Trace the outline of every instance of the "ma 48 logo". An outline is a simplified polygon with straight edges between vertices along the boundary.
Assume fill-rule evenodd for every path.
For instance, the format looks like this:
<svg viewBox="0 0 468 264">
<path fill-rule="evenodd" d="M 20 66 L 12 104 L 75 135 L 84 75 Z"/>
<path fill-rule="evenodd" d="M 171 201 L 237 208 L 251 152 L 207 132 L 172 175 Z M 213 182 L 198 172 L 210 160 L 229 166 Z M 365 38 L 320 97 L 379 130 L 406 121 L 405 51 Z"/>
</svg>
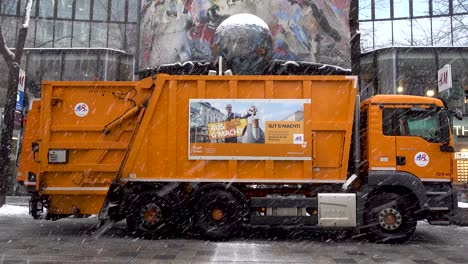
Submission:
<svg viewBox="0 0 468 264">
<path fill-rule="evenodd" d="M 424 167 L 428 165 L 430 159 L 428 154 L 424 152 L 419 152 L 414 156 L 414 160 L 417 166 L 422 167 Z"/>
<path fill-rule="evenodd" d="M 293 143 L 296 144 L 303 144 L 304 142 L 304 135 L 302 134 L 293 134 Z"/>
</svg>

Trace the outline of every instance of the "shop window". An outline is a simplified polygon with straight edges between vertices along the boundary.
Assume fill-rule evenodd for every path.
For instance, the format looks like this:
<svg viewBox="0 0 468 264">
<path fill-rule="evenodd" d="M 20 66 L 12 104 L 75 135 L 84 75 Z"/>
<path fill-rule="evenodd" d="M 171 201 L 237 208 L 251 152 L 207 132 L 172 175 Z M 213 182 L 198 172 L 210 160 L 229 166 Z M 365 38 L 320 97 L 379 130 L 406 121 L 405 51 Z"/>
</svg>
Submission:
<svg viewBox="0 0 468 264">
<path fill-rule="evenodd" d="M 410 49 L 405 51 L 400 51 L 398 54 L 397 64 L 398 74 L 397 72 L 398 80 L 398 85 L 401 86 L 405 94 L 424 96 L 427 89 L 432 89 L 437 90 L 437 70 L 436 66 L 435 53 L 429 50 L 419 51 Z"/>
<path fill-rule="evenodd" d="M 91 52 L 87 53 L 69 53 L 65 54 L 64 61 L 64 67 L 63 80 L 100 80 L 100 76 L 98 76 L 97 64 L 97 60 L 98 56 Z"/>
</svg>

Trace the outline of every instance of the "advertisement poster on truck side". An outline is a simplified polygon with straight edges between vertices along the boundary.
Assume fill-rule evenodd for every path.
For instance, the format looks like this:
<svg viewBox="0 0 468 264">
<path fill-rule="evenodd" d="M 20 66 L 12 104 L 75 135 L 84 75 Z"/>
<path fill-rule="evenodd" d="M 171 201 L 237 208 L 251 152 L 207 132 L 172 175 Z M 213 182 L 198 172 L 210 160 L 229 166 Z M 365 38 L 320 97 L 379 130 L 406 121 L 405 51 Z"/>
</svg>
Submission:
<svg viewBox="0 0 468 264">
<path fill-rule="evenodd" d="M 304 133 L 304 104 L 310 104 L 311 99 L 189 99 L 189 159 L 198 160 L 311 160 L 311 150 Z"/>
</svg>

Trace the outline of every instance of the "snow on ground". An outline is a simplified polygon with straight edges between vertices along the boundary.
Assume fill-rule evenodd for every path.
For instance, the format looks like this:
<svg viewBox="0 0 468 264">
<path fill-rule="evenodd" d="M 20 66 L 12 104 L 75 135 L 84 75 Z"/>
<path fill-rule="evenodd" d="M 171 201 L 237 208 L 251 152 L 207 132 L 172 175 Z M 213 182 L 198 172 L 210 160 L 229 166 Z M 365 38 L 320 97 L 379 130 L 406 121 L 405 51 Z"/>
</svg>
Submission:
<svg viewBox="0 0 468 264">
<path fill-rule="evenodd" d="M 29 208 L 24 206 L 5 205 L 1 207 L 0 208 L 0 217 L 3 216 L 16 216 L 23 215 L 28 216 L 29 214 Z"/>
<path fill-rule="evenodd" d="M 458 202 L 458 207 L 461 208 L 468 208 L 468 203 L 464 202 Z"/>
</svg>

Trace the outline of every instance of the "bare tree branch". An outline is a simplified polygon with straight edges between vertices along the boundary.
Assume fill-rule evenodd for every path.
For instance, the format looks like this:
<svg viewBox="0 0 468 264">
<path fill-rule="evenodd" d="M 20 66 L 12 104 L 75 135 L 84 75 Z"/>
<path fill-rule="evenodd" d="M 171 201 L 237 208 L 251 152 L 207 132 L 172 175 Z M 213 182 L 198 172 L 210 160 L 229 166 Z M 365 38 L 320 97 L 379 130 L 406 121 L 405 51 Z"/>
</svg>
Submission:
<svg viewBox="0 0 468 264">
<path fill-rule="evenodd" d="M 9 64 L 13 62 L 15 58 L 15 54 L 9 49 L 6 43 L 4 35 L 2 29 L 1 25 L 0 28 L 0 53 L 3 57 L 7 64 Z"/>
<path fill-rule="evenodd" d="M 25 9 L 25 13 L 23 19 L 23 23 L 20 29 L 19 30 L 17 43 L 15 51 L 16 58 L 16 62 L 20 63 L 21 58 L 24 50 L 24 46 L 26 39 L 29 25 L 30 15 L 32 7 L 33 0 L 29 0 L 26 2 Z"/>
</svg>

